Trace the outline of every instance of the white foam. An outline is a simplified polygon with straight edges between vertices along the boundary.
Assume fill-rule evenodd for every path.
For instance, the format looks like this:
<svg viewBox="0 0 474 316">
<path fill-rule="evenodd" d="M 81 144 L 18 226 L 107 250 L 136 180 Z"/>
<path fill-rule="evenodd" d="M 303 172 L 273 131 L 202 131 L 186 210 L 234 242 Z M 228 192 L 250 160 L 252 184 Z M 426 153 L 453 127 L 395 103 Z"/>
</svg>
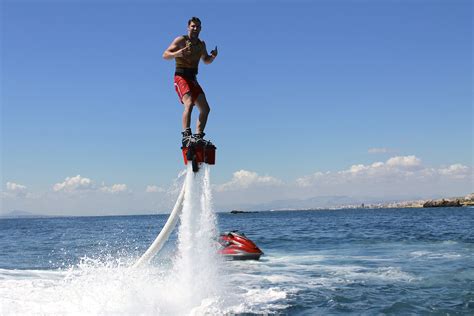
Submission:
<svg viewBox="0 0 474 316">
<path fill-rule="evenodd" d="M 1 305 L 3 309 L 0 314 L 64 314 L 81 315 L 85 314 L 96 315 L 125 314 L 145 314 L 154 313 L 164 306 L 168 308 L 173 306 L 162 304 L 166 299 L 166 292 L 167 284 L 163 278 L 164 274 L 154 268 L 140 269 L 130 269 L 124 266 L 118 266 L 112 267 L 112 263 L 103 264 L 93 260 L 87 260 L 68 272 L 57 272 L 53 277 L 44 275 L 40 279 L 35 271 L 25 271 L 23 276 L 18 279 L 11 279 L 0 284 L 0 296 L 2 300 Z M 31 272 L 30 279 L 26 276 Z"/>
<path fill-rule="evenodd" d="M 411 257 L 431 260 L 438 259 L 458 259 L 462 257 L 460 254 L 452 252 L 441 253 L 428 251 L 414 251 L 409 254 Z"/>
<path fill-rule="evenodd" d="M 457 243 L 459 242 L 452 240 L 445 240 L 447 241 L 443 241 L 442 244 L 449 245 L 459 244 Z"/>
<path fill-rule="evenodd" d="M 300 279 L 302 278 L 297 278 L 293 276 L 287 275 L 276 274 L 272 275 L 264 276 L 263 278 L 268 281 L 274 283 L 297 283 L 303 280 Z"/>
</svg>

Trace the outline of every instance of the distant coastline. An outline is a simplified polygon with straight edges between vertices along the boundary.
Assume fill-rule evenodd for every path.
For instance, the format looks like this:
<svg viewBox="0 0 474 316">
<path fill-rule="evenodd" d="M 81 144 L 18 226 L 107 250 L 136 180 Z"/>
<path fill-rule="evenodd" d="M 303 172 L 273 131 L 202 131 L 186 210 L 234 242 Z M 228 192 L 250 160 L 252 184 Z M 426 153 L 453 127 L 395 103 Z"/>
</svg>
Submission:
<svg viewBox="0 0 474 316">
<path fill-rule="evenodd" d="M 329 208 L 329 209 L 379 209 L 386 208 L 384 209 L 397 208 L 419 208 L 442 207 L 463 207 L 474 206 L 474 192 L 464 197 L 454 197 L 434 199 L 424 199 L 416 200 L 402 201 L 379 203 L 371 203 L 351 204 L 338 206 Z M 310 208 L 306 210 L 317 210 L 328 209 L 328 208 Z"/>
<path fill-rule="evenodd" d="M 381 204 L 372 205 L 370 204 L 364 207 L 377 208 L 417 208 L 440 207 L 453 207 L 474 206 L 474 192 L 464 197 L 452 197 L 436 199 L 430 199 L 410 201 L 396 202 L 391 203 Z"/>
<path fill-rule="evenodd" d="M 215 211 L 216 213 L 225 214 L 243 214 L 278 211 L 307 211 L 330 210 L 357 209 L 380 209 L 403 208 L 418 208 L 441 207 L 474 207 L 474 192 L 464 197 L 448 197 L 436 199 L 425 199 L 401 201 L 384 202 L 376 203 L 341 203 L 341 205 L 305 207 L 272 207 L 258 206 L 251 208 L 248 206 L 244 208 L 245 210 L 232 209 L 231 211 L 223 209 Z M 60 217 L 93 217 L 97 216 L 101 217 L 108 216 L 139 216 L 170 215 L 167 213 L 155 213 L 155 212 L 136 214 L 119 214 L 97 215 L 51 215 L 35 214 L 30 212 L 19 210 L 14 210 L 0 215 L 0 219 L 33 218 Z"/>
<path fill-rule="evenodd" d="M 403 208 L 419 208 L 442 207 L 463 207 L 474 206 L 474 192 L 464 197 L 448 197 L 436 199 L 426 199 L 412 200 L 398 201 L 375 203 L 351 203 L 332 206 L 318 207 L 281 208 L 276 208 L 264 210 L 260 210 L 263 212 L 268 211 L 299 211 L 297 210 L 305 211 L 332 210 L 355 209 L 380 209 Z M 252 212 L 239 211 L 239 213 L 250 213 Z M 235 209 L 229 213 L 236 214 Z"/>
</svg>

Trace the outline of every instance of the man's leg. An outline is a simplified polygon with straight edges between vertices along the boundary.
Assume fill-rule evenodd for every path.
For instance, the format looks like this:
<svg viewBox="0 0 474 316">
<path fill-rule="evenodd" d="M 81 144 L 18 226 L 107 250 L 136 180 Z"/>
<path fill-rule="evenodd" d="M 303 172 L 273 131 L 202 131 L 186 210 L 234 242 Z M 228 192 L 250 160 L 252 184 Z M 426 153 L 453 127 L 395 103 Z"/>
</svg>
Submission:
<svg viewBox="0 0 474 316">
<path fill-rule="evenodd" d="M 191 115 L 193 107 L 193 104 L 192 99 L 190 93 L 186 93 L 182 98 L 184 109 L 182 117 L 182 121 L 183 131 L 184 131 L 189 128 L 190 128 L 191 119 Z"/>
<path fill-rule="evenodd" d="M 197 98 L 195 103 L 199 110 L 200 111 L 196 127 L 196 134 L 200 134 L 204 133 L 205 125 L 206 127 L 207 120 L 210 110 L 210 108 L 205 96 L 205 94 L 201 93 Z M 183 122 L 184 124 L 184 120 L 183 118 Z M 184 102 L 184 97 L 183 100 Z"/>
<path fill-rule="evenodd" d="M 193 106 L 192 99 L 190 93 L 186 93 L 182 98 L 182 100 L 184 108 L 182 118 L 182 125 L 183 129 L 182 136 L 182 143 L 183 147 L 185 147 L 189 146 L 192 140 L 192 132 L 190 127 L 191 117 Z"/>
</svg>

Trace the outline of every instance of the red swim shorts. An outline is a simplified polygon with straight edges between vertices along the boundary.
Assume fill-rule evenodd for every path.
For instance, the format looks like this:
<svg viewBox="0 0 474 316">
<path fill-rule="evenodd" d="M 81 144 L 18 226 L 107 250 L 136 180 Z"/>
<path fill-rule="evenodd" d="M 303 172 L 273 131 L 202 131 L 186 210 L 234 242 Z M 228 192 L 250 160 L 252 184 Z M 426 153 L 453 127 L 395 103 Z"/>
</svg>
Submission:
<svg viewBox="0 0 474 316">
<path fill-rule="evenodd" d="M 185 94 L 190 93 L 193 104 L 197 98 L 200 94 L 204 92 L 199 84 L 196 79 L 193 79 L 176 75 L 174 77 L 174 85 L 179 98 L 180 102 L 183 103 L 182 99 Z"/>
</svg>

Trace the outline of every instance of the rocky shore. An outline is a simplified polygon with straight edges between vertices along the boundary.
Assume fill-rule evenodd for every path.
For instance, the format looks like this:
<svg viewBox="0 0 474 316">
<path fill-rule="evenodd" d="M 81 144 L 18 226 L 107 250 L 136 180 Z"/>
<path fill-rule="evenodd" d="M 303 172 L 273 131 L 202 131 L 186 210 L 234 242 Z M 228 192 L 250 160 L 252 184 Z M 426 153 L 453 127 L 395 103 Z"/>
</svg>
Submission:
<svg viewBox="0 0 474 316">
<path fill-rule="evenodd" d="M 470 206 L 474 206 L 474 192 L 464 197 L 455 197 L 438 199 L 430 200 L 426 200 L 408 201 L 388 203 L 373 205 L 368 205 L 364 207 L 372 208 L 413 208 L 444 207 L 455 207 Z"/>
<path fill-rule="evenodd" d="M 460 199 L 448 200 L 443 199 L 439 200 L 431 200 L 424 203 L 423 206 L 424 208 L 431 207 L 459 207 L 463 206 Z"/>
</svg>

